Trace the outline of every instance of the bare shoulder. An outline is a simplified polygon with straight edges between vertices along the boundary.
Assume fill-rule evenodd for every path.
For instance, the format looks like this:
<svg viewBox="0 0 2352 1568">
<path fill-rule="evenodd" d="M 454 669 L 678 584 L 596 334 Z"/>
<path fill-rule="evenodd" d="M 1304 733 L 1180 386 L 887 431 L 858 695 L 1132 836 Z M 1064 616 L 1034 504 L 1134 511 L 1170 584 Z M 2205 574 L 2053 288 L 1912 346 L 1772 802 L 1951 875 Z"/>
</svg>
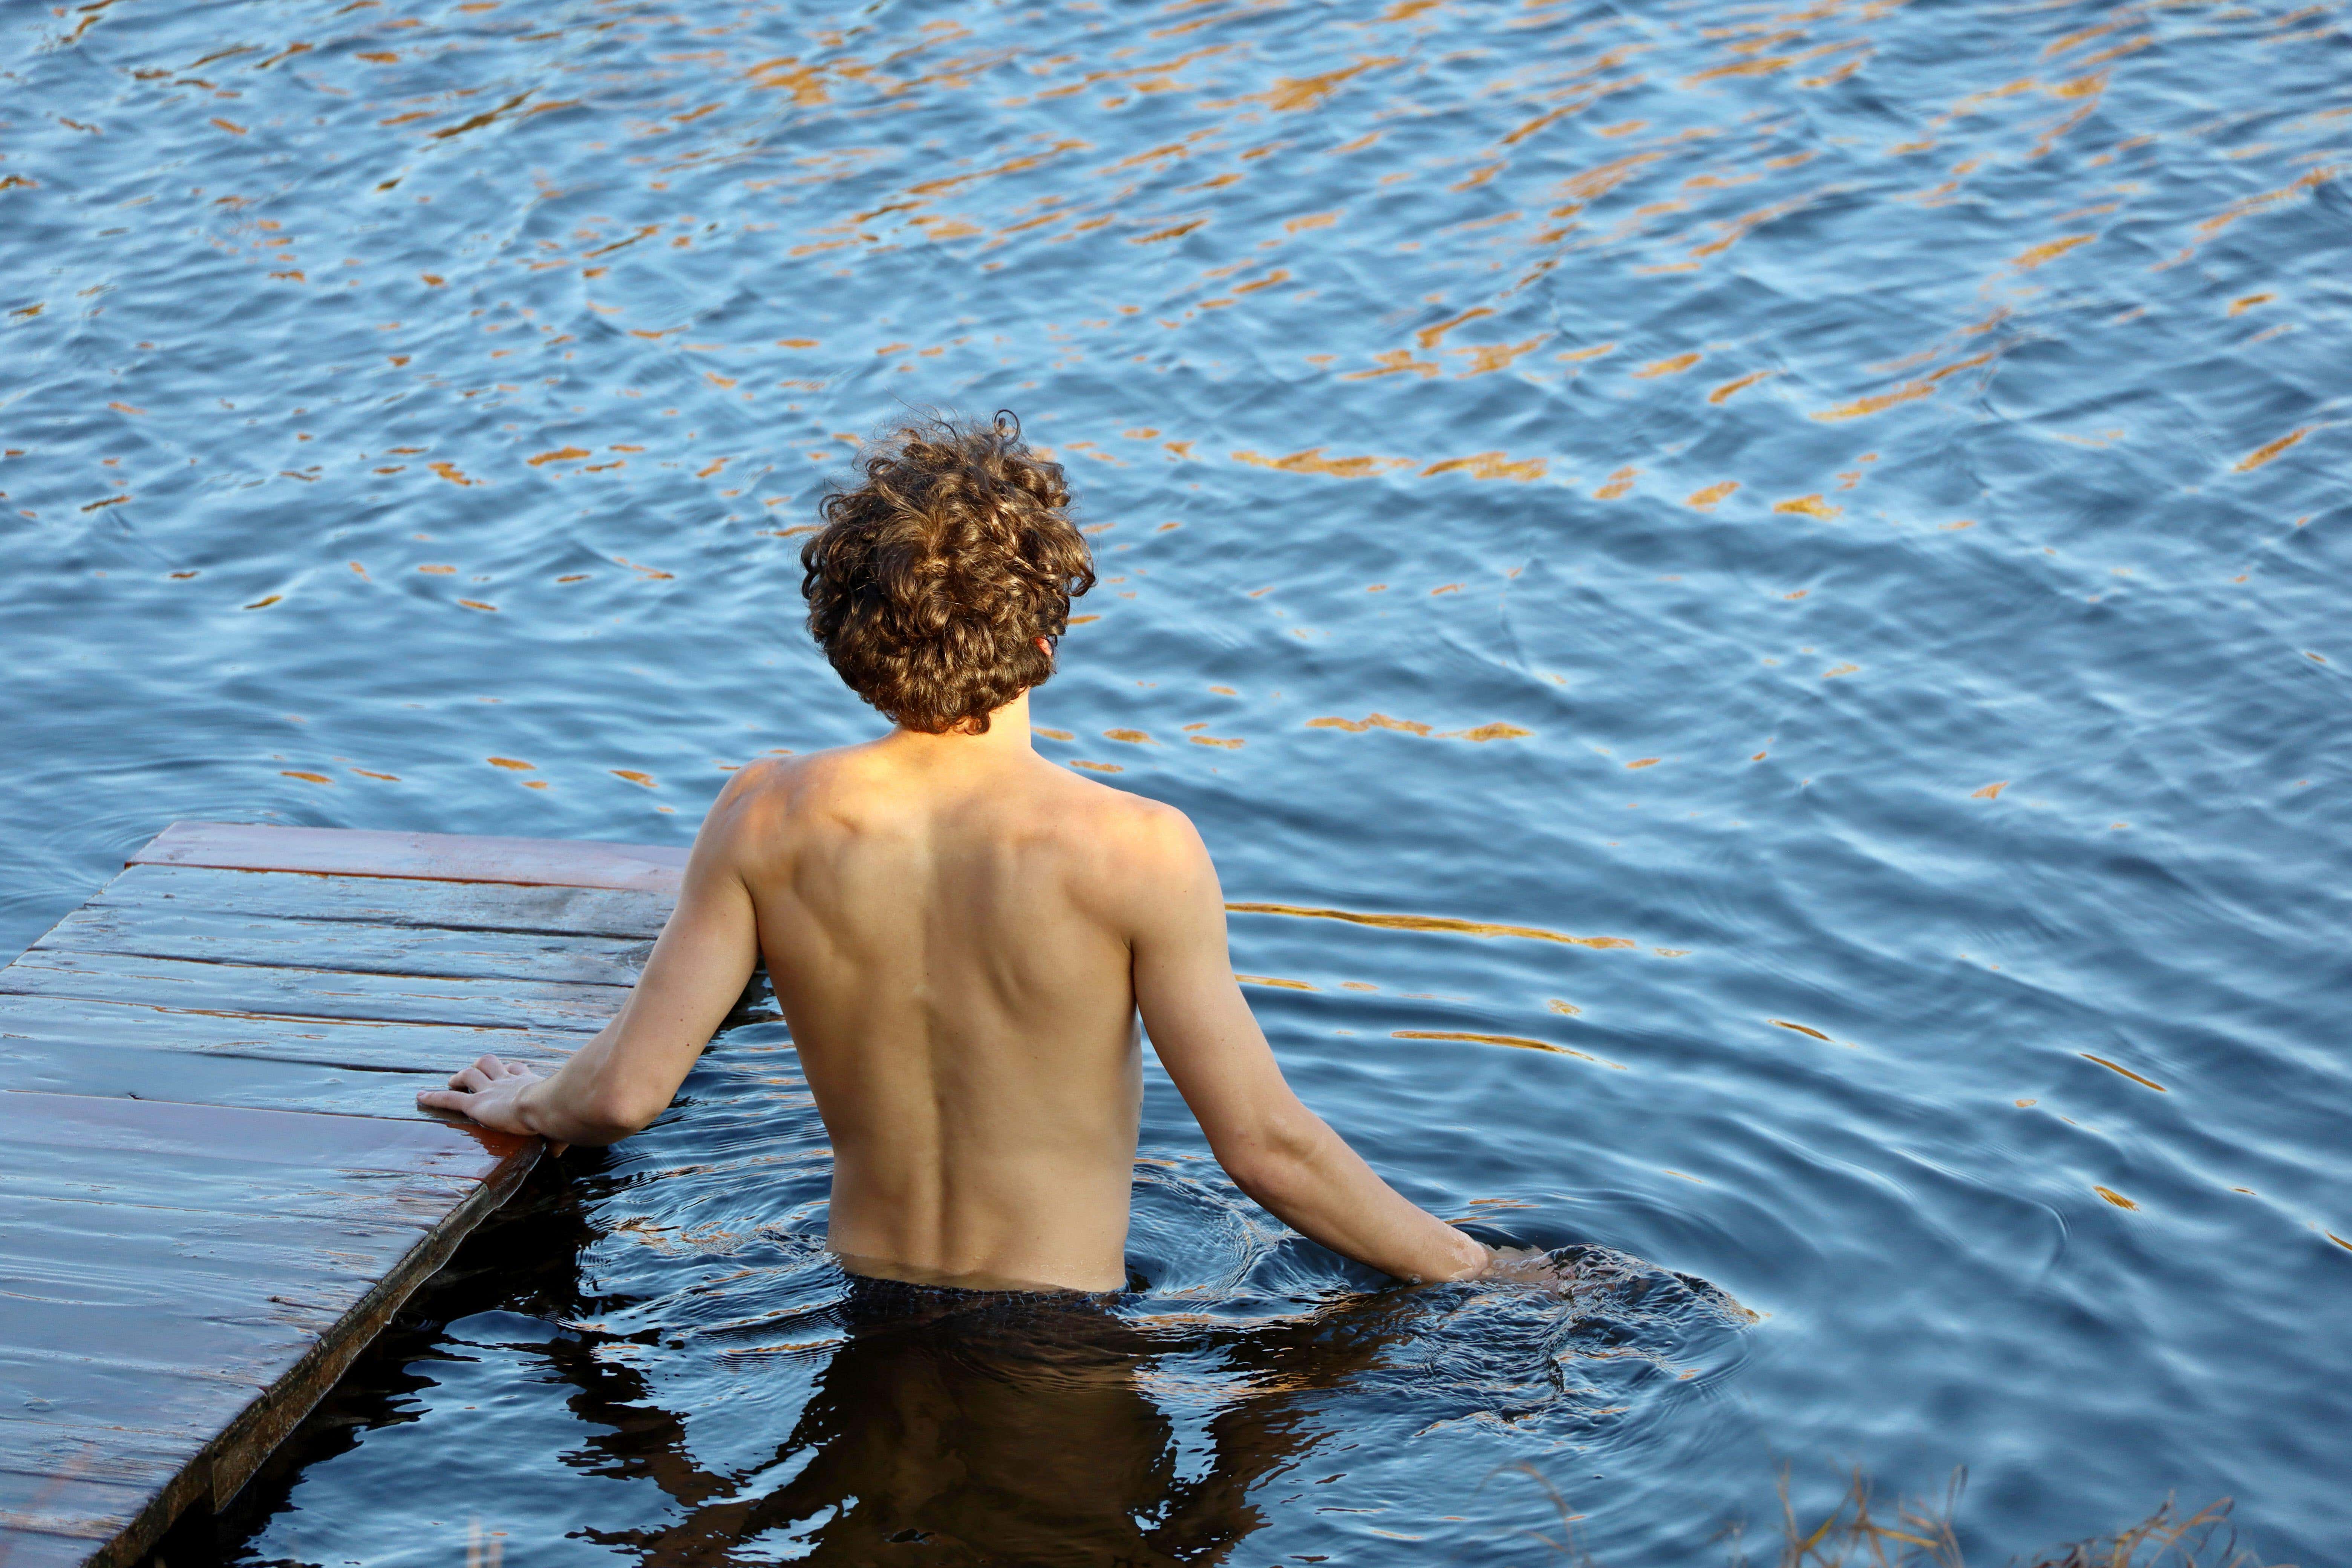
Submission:
<svg viewBox="0 0 2352 1568">
<path fill-rule="evenodd" d="M 1068 771 L 1045 764 L 1055 781 L 1046 791 L 1050 807 L 1073 833 L 1129 856 L 1152 859 L 1181 858 L 1202 852 L 1200 837 L 1188 816 L 1180 809 L 1151 798 L 1091 780 Z"/>
<path fill-rule="evenodd" d="M 1073 889 L 1086 904 L 1130 942 L 1184 913 L 1222 907 L 1213 865 L 1195 826 L 1180 808 L 1064 772 L 1059 783 L 1048 784 L 1043 792 L 1063 862 L 1074 875 Z"/>
<path fill-rule="evenodd" d="M 788 807 L 792 798 L 811 782 L 808 764 L 819 761 L 824 752 L 808 757 L 768 757 L 745 764 L 731 774 L 712 807 L 712 819 L 758 815 Z"/>
<path fill-rule="evenodd" d="M 796 756 L 768 757 L 747 764 L 733 773 L 713 805 L 704 825 L 703 835 L 733 856 L 772 849 L 797 819 L 843 790 L 843 749 Z"/>
</svg>

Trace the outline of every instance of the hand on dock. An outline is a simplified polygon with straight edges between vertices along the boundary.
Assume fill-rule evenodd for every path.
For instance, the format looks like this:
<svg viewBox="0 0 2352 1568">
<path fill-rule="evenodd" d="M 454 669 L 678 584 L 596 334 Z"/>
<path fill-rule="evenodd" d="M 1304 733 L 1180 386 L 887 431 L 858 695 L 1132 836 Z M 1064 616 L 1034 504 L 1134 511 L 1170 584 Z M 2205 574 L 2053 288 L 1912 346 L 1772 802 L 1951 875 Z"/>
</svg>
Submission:
<svg viewBox="0 0 2352 1568">
<path fill-rule="evenodd" d="M 536 1131 L 524 1118 L 519 1100 L 523 1089 L 541 1080 L 541 1075 L 521 1062 L 509 1063 L 493 1055 L 483 1055 L 475 1063 L 450 1077 L 447 1089 L 419 1091 L 415 1099 L 421 1108 L 456 1113 L 493 1130 L 529 1134 Z"/>
</svg>

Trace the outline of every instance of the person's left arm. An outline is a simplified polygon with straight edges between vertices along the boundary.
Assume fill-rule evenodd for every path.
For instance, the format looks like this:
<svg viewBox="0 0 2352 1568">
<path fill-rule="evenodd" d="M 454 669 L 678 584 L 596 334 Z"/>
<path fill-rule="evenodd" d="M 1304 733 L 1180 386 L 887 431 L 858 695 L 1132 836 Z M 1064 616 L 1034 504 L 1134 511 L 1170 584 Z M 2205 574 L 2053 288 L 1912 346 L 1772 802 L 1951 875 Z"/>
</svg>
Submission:
<svg viewBox="0 0 2352 1568">
<path fill-rule="evenodd" d="M 524 1064 L 486 1056 L 451 1077 L 448 1089 L 419 1092 L 419 1107 L 465 1115 L 483 1126 L 581 1145 L 607 1145 L 642 1130 L 667 1108 L 700 1052 L 741 994 L 759 961 L 754 907 L 737 855 L 750 802 L 759 797 L 748 768 L 732 778 L 706 818 L 689 858 L 677 903 L 618 1016 L 551 1076 L 542 1077 Z"/>
</svg>

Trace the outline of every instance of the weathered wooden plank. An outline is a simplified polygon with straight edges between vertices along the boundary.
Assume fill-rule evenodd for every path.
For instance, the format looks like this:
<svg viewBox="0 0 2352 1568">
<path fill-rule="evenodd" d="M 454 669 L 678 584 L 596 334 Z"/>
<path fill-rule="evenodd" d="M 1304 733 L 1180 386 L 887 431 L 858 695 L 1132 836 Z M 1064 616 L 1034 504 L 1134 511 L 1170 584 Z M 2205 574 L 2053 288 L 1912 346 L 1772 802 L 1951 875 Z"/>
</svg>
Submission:
<svg viewBox="0 0 2352 1568">
<path fill-rule="evenodd" d="M 164 906 L 84 908 L 69 915 L 36 942 L 32 952 L 79 952 L 442 978 L 507 980 L 627 986 L 635 984 L 652 943 L 630 939 L 437 930 L 423 926 L 314 921 Z"/>
<path fill-rule="evenodd" d="M 140 1441 L 184 1443 L 190 1453 L 202 1447 L 235 1412 L 267 1393 L 266 1385 L 253 1380 L 160 1363 L 128 1352 L 129 1347 L 99 1348 L 78 1353 L 36 1352 L 5 1343 L 0 1335 L 0 1398 L 7 1399 L 12 1427 L 17 1420 L 92 1429 L 127 1427 L 144 1435 Z"/>
<path fill-rule="evenodd" d="M 113 1553 L 123 1543 L 152 1542 L 188 1504 L 208 1497 L 212 1476 L 203 1458 L 225 1426 L 268 1393 L 261 1384 L 142 1363 L 94 1356 L 43 1356 L 0 1347 L 0 1394 L 10 1405 L 12 1419 L 0 1424 L 0 1516 L 29 1527 L 14 1537 L 0 1524 L 0 1547 L 10 1568 L 27 1562 L 126 1562 Z M 60 1539 L 73 1542 L 65 1557 L 43 1554 Z M 79 1490 L 90 1485 L 116 1489 L 112 1493 Z"/>
<path fill-rule="evenodd" d="M 21 1484 L 0 1486 L 0 1556 L 8 1568 L 32 1568 L 36 1564 L 83 1564 L 108 1542 L 135 1522 L 148 1502 L 147 1489 L 67 1477 L 37 1478 L 7 1476 L 0 1479 Z"/>
<path fill-rule="evenodd" d="M 0 994 L 0 1053 L 16 1047 L 30 1057 L 77 1052 L 94 1047 L 123 1047 L 152 1054 L 181 1052 L 401 1073 L 448 1073 L 487 1053 L 546 1064 L 559 1062 L 581 1043 L 580 1033 L 288 1016 L 275 1016 L 164 1007 L 133 1002 Z M 165 1092 L 158 1088 L 151 1098 L 201 1100 L 206 1096 Z M 0 1072 L 0 1087 L 39 1088 Z M 151 1093 L 135 1079 L 115 1092 Z"/>
<path fill-rule="evenodd" d="M 14 1204 L 0 1236 L 0 1295 L 10 1303 L 0 1333 L 16 1351 L 62 1353 L 128 1348 L 144 1359 L 269 1385 L 328 1334 L 487 1180 L 535 1147 L 534 1141 L 431 1123 L 38 1095 L 0 1096 L 0 1141 L 77 1144 L 149 1177 L 148 1194 L 168 1204 L 192 1161 L 210 1163 L 210 1183 L 240 1182 L 282 1199 L 264 1211 L 209 1211 L 65 1197 Z M 301 1213 L 298 1195 L 320 1167 L 402 1177 L 450 1177 L 438 1205 L 390 1205 L 330 1217 Z"/>
<path fill-rule="evenodd" d="M 44 950 L 24 955 L 0 972 L 0 993 L 257 1015 L 594 1033 L 616 1015 L 626 994 L 624 987 L 552 982 L 467 980 L 130 957 Z"/>
<path fill-rule="evenodd" d="M 306 1350 L 333 1331 L 337 1321 L 364 1296 L 371 1280 L 289 1282 L 284 1288 L 303 1293 L 270 1300 L 254 1298 L 252 1279 L 179 1279 L 187 1292 L 184 1300 L 157 1296 L 67 1301 L 39 1299 L 12 1300 L 7 1337 L 22 1350 L 68 1354 L 125 1337 L 155 1360 L 181 1365 L 203 1357 L 205 1367 L 268 1385 Z M 0 1287 L 17 1298 L 59 1283 L 23 1260 L 0 1259 Z M 57 1259 L 63 1266 L 85 1262 L 88 1255 Z M 397 1252 L 378 1260 L 387 1268 L 397 1263 Z M 152 1237 L 140 1237 L 140 1245 L 152 1246 Z"/>
<path fill-rule="evenodd" d="M 76 1521 L 101 1521 L 117 1531 L 88 1533 L 84 1543 L 101 1542 L 95 1553 L 68 1559 L 110 1568 L 132 1562 L 191 1504 L 224 1505 L 425 1279 L 440 1267 L 466 1234 L 520 1183 L 539 1148 L 531 1139 L 488 1180 L 480 1183 L 324 1332 L 307 1336 L 297 1354 L 257 1380 L 246 1368 L 180 1365 L 100 1353 L 79 1355 L 0 1346 L 0 1394 L 34 1410 L 33 1421 L 83 1433 L 134 1425 L 127 1444 L 170 1459 L 174 1443 L 185 1445 L 182 1460 L 135 1510 L 121 1498 L 96 1509 L 84 1498 L 54 1507 L 57 1476 L 37 1479 L 0 1465 L 0 1527 L 12 1523 L 49 1532 L 77 1530 Z M 110 1436 L 109 1450 L 125 1438 Z"/>
<path fill-rule="evenodd" d="M 110 1204 L 60 1202 L 20 1206 L 0 1238 L 0 1289 L 9 1300 L 4 1335 L 13 1349 L 64 1354 L 131 1346 L 144 1359 L 269 1384 L 370 1290 L 377 1280 L 430 1234 L 430 1226 L 366 1224 L 295 1216 L 193 1213 Z"/>
<path fill-rule="evenodd" d="M 0 1523 L 0 1551 L 7 1554 L 0 1559 L 16 1568 L 81 1568 L 89 1561 L 88 1542 L 69 1540 L 61 1536 L 20 1530 Z M 0 1519 L 13 1517 L 0 1511 Z"/>
<path fill-rule="evenodd" d="M 448 930 L 610 937 L 649 942 L 658 935 L 676 900 L 670 894 L 597 889 L 242 870 L 134 863 L 92 898 L 88 907 L 193 907 L 226 912 L 313 921 L 346 921 L 382 925 L 416 925 Z"/>
<path fill-rule="evenodd" d="M 89 1542 L 72 1541 L 60 1536 L 16 1529 L 0 1523 L 0 1548 L 8 1553 L 1 1560 L 18 1568 L 83 1568 L 89 1561 Z M 0 1512 L 0 1520 L 11 1516 Z"/>
<path fill-rule="evenodd" d="M 201 1444 L 201 1438 L 190 1432 L 164 1432 L 119 1423 L 99 1424 L 46 1419 L 41 1414 L 11 1411 L 9 1419 L 0 1422 L 0 1476 L 59 1477 L 148 1489 L 168 1479 Z M 30 1490 L 17 1482 L 0 1480 L 0 1510 L 23 1502 Z"/>
<path fill-rule="evenodd" d="M 429 1226 L 467 1190 L 465 1178 L 379 1171 L 308 1170 L 298 1173 L 289 1190 L 260 1189 L 214 1158 L 159 1152 L 128 1163 L 114 1150 L 19 1138 L 13 1132 L 0 1139 L 0 1214 L 15 1213 L 18 1207 L 59 1199 L 141 1205 L 163 1210 L 302 1215 L 325 1219 L 380 1221 L 387 1215 Z"/>
<path fill-rule="evenodd" d="M 81 1564 L 115 1535 L 138 1527 L 142 1514 L 162 1511 L 178 1478 L 203 1447 L 210 1433 L 163 1433 L 123 1425 L 48 1421 L 37 1415 L 20 1418 L 12 1411 L 10 1419 L 0 1422 L 0 1563 L 16 1568 L 34 1563 Z M 169 1519 L 164 1514 L 154 1526 L 158 1531 Z"/>
<path fill-rule="evenodd" d="M 11 1144 L 65 1144 L 82 1149 L 112 1151 L 130 1163 L 156 1155 L 205 1158 L 247 1169 L 247 1179 L 260 1179 L 250 1166 L 288 1165 L 305 1174 L 320 1170 L 485 1179 L 533 1141 L 474 1126 L 258 1110 L 192 1104 L 36 1094 L 0 1095 L 0 1141 Z M 264 1184 L 281 1188 L 289 1177 L 273 1173 Z"/>
<path fill-rule="evenodd" d="M 380 1332 L 411 1294 L 443 1265 L 480 1220 L 503 1204 L 536 1163 L 545 1145 L 536 1138 L 522 1141 L 518 1152 L 507 1159 L 392 1269 L 257 1402 L 241 1415 L 209 1448 L 210 1493 L 215 1508 L 226 1504 L 259 1465 L 338 1380 L 352 1360 Z M 119 1553 L 138 1549 L 119 1539 L 112 1549 Z"/>
<path fill-rule="evenodd" d="M 81 1568 L 89 1559 L 89 1542 L 68 1540 L 62 1535 L 37 1535 L 27 1528 L 22 1531 L 0 1522 L 0 1560 L 17 1568 Z M 6 1511 L 0 1511 L 0 1519 L 10 1519 Z"/>
<path fill-rule="evenodd" d="M 175 822 L 129 860 L 131 864 L 151 863 L 463 881 L 575 886 L 676 894 L 688 853 L 685 848 L 593 842 L 197 822 Z"/>
<path fill-rule="evenodd" d="M 150 1202 L 126 1203 L 93 1196 L 16 1197 L 0 1178 L 8 1220 L 0 1240 L 0 1400 L 47 1428 L 0 1446 L 0 1527 L 81 1541 L 93 1563 L 129 1563 L 196 1500 L 226 1501 L 478 1219 L 504 1198 L 539 1154 L 539 1141 L 427 1122 L 32 1094 L 0 1094 L 0 1144 L 20 1159 L 49 1152 L 88 1172 L 100 1158 L 119 1165 L 118 1190 L 144 1175 Z M 79 1469 L 37 1473 L 86 1434 L 128 1426 Z M 174 1201 L 237 1182 L 279 1202 L 191 1206 Z M 322 1171 L 335 1173 L 333 1212 L 309 1213 Z M 364 1177 L 404 1199 L 364 1205 Z M 42 1500 L 37 1487 L 112 1489 Z"/>
<path fill-rule="evenodd" d="M 83 1539 L 69 1539 L 62 1535 L 37 1532 L 29 1527 L 20 1529 L 0 1522 L 0 1552 L 6 1553 L 0 1560 L 17 1568 L 82 1568 L 89 1560 L 90 1542 Z M 16 1517 L 5 1509 L 0 1509 L 0 1521 Z"/>
<path fill-rule="evenodd" d="M 0 1095 L 0 1214 L 57 1199 L 140 1205 L 169 1213 L 288 1213 L 327 1220 L 435 1225 L 488 1171 L 469 1167 L 456 1150 L 426 1150 L 424 1163 L 384 1152 L 376 1128 L 357 1146 L 336 1151 L 339 1167 L 300 1161 L 278 1171 L 276 1183 L 253 1183 L 252 1163 L 235 1147 L 205 1147 L 205 1140 L 149 1138 L 132 1126 L 90 1126 L 116 1107 L 76 1096 Z M 173 1108 L 159 1104 L 154 1112 L 168 1124 Z M 125 1100 L 126 1110 L 138 1110 L 144 1102 Z"/>
<path fill-rule="evenodd" d="M 437 1084 L 449 1070 L 407 1072 L 320 1064 L 220 1053 L 82 1044 L 62 1050 L 50 1044 L 0 1037 L 0 1091 L 32 1091 L 82 1096 L 144 1098 L 236 1107 L 428 1120 L 414 1104 L 415 1091 Z"/>
<path fill-rule="evenodd" d="M 686 852 L 597 844 L 181 823 L 159 837 L 110 887 L 0 976 L 0 1552 L 14 1568 L 47 1561 L 129 1563 L 187 1506 L 226 1501 L 414 1289 L 525 1175 L 541 1145 L 419 1119 L 412 1095 L 484 1050 L 554 1063 L 616 1014 L 673 902 Z"/>
</svg>

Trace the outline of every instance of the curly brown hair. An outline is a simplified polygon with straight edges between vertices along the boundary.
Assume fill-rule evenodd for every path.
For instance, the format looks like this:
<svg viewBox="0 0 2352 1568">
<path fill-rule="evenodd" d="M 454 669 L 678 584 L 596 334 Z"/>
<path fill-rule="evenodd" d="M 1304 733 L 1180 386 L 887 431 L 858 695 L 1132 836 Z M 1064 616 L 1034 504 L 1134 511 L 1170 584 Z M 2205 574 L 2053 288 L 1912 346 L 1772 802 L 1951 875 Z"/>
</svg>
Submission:
<svg viewBox="0 0 2352 1568">
<path fill-rule="evenodd" d="M 929 733 L 986 731 L 991 712 L 1051 676 L 1054 658 L 1036 639 L 1057 639 L 1066 627 L 1071 600 L 1095 585 L 1089 546 L 1067 516 L 1070 496 L 1061 467 L 1036 455 L 1023 442 L 1017 418 L 1002 410 L 989 424 L 930 413 L 911 417 L 868 447 L 857 462 L 863 482 L 827 493 L 819 509 L 824 524 L 801 552 L 809 629 L 844 680 L 866 701 L 906 729 Z"/>
</svg>

